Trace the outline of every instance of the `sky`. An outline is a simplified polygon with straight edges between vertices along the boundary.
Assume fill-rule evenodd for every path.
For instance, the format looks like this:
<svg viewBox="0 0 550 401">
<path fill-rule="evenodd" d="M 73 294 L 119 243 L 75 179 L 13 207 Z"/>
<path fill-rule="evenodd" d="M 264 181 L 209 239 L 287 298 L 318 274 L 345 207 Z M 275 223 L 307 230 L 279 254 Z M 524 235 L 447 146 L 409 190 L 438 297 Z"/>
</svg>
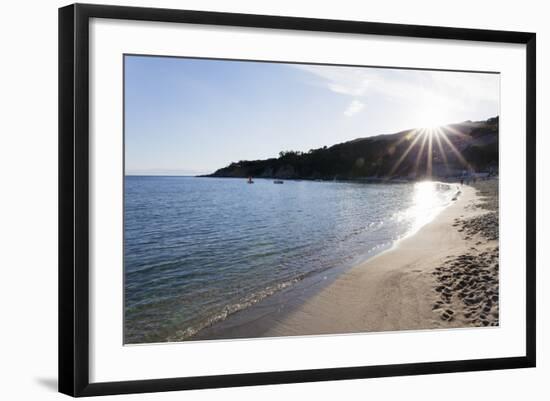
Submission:
<svg viewBox="0 0 550 401">
<path fill-rule="evenodd" d="M 196 175 L 210 173 L 235 161 L 277 157 L 280 151 L 304 151 L 363 137 L 394 133 L 409 129 L 430 127 L 469 120 L 484 120 L 499 114 L 499 74 L 378 68 L 194 59 L 169 57 L 125 56 L 125 162 L 126 174 Z"/>
</svg>

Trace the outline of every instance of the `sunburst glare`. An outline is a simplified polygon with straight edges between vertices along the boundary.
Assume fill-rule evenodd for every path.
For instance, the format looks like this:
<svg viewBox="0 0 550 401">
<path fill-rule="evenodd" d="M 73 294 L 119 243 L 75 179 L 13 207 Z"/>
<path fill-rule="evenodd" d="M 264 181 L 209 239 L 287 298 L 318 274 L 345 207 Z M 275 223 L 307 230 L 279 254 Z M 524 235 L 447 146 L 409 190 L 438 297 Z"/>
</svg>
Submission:
<svg viewBox="0 0 550 401">
<path fill-rule="evenodd" d="M 439 175 L 450 173 L 449 163 L 450 159 L 455 160 L 462 166 L 464 170 L 471 171 L 472 167 L 466 160 L 459 149 L 456 144 L 460 142 L 466 135 L 455 128 L 448 125 L 428 127 L 415 130 L 405 137 L 410 143 L 408 147 L 402 152 L 399 158 L 394 164 L 388 177 L 389 178 L 399 174 L 400 168 L 407 159 L 409 167 L 412 162 L 412 175 L 414 178 L 423 177 L 430 180 L 434 174 Z M 404 138 L 401 138 L 394 146 L 395 149 L 403 142 Z M 454 137 L 453 142 L 448 136 Z"/>
</svg>

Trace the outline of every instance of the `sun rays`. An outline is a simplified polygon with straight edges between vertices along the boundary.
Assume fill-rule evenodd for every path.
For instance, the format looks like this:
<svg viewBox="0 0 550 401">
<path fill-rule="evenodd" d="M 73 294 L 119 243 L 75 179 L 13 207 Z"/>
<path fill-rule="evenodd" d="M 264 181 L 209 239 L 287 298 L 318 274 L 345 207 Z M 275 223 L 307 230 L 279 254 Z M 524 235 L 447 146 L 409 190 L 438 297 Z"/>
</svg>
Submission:
<svg viewBox="0 0 550 401">
<path fill-rule="evenodd" d="M 435 136 L 437 144 L 439 150 L 439 154 L 440 154 L 443 160 L 445 167 L 446 172 L 448 175 L 450 168 L 449 170 L 448 161 L 445 151 L 443 149 L 441 142 L 441 135 L 439 131 L 437 135 L 435 135 Z"/>
<path fill-rule="evenodd" d="M 414 138 L 409 146 L 394 165 L 388 176 L 390 177 L 396 172 L 400 165 L 409 153 L 416 143 L 421 136 L 417 130 L 414 130 L 411 134 L 406 136 L 405 138 L 410 137 L 414 137 Z M 401 144 L 402 141 L 397 142 Z"/>
<path fill-rule="evenodd" d="M 422 132 L 421 130 L 422 141 L 421 145 L 416 157 L 414 171 L 415 177 L 418 173 L 418 170 L 423 151 L 426 143 L 426 141 L 429 135 L 427 135 L 427 130 L 423 130 Z"/>
<path fill-rule="evenodd" d="M 440 166 L 442 161 L 446 174 L 450 174 L 449 159 L 449 154 L 456 158 L 465 170 L 471 170 L 471 167 L 459 150 L 456 145 L 448 136 L 456 137 L 457 141 L 465 139 L 470 137 L 451 126 L 440 126 L 436 127 L 423 128 L 414 130 L 399 140 L 393 147 L 395 151 L 405 140 L 409 140 L 410 144 L 402 153 L 391 169 L 388 178 L 390 178 L 399 172 L 399 168 L 409 155 L 414 158 L 413 174 L 415 178 L 421 176 L 431 178 L 433 174 L 434 162 L 434 153 L 437 157 L 436 162 L 437 166 Z"/>
</svg>

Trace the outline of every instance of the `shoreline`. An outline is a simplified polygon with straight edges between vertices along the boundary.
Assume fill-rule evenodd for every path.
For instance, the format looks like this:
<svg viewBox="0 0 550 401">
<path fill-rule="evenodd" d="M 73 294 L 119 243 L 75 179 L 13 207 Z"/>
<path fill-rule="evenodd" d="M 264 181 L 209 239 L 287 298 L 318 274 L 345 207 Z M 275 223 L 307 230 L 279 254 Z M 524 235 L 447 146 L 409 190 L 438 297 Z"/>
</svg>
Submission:
<svg viewBox="0 0 550 401">
<path fill-rule="evenodd" d="M 351 269 L 289 316 L 266 332 L 265 336 L 284 336 L 304 334 L 326 334 L 468 327 L 480 327 L 498 324 L 498 313 L 490 320 L 488 314 L 478 313 L 482 320 L 477 319 L 473 310 L 480 306 L 482 312 L 488 309 L 481 292 L 488 289 L 487 285 L 477 291 L 473 288 L 474 297 L 460 297 L 460 288 L 455 288 L 452 278 L 469 281 L 458 281 L 457 285 L 468 292 L 468 284 L 478 280 L 460 269 L 460 265 L 466 265 L 466 270 L 476 270 L 474 264 L 468 261 L 475 250 L 481 254 L 496 245 L 494 240 L 483 242 L 475 235 L 467 235 L 459 222 L 474 219 L 485 214 L 475 206 L 480 200 L 473 187 L 463 186 L 461 195 L 456 202 L 448 207 L 415 234 L 403 240 L 395 247 Z M 490 309 L 498 305 L 498 289 L 489 299 L 491 303 Z"/>
<path fill-rule="evenodd" d="M 300 181 L 322 182 L 326 183 L 337 182 L 349 183 L 347 182 L 371 184 L 408 184 L 422 182 L 428 180 L 448 184 L 456 184 L 460 182 L 461 176 L 458 175 L 454 176 L 437 176 L 430 178 L 423 176 L 416 178 L 409 178 L 405 176 L 384 177 L 334 177 L 330 178 L 298 177 L 255 176 L 251 176 L 255 180 L 264 180 L 269 181 L 278 180 L 299 182 Z M 248 176 L 229 176 L 206 174 L 208 175 L 197 175 L 193 176 L 175 175 L 170 177 L 205 178 L 222 179 L 248 180 Z M 480 176 L 479 179 L 493 179 L 496 177 L 484 176 Z M 147 177 L 153 175 L 131 175 L 138 177 Z"/>
<path fill-rule="evenodd" d="M 203 340 L 314 335 L 409 330 L 494 326 L 498 325 L 498 233 L 490 230 L 488 236 L 484 234 L 490 212 L 484 209 L 483 197 L 474 187 L 463 185 L 458 199 L 415 233 L 401 240 L 389 249 L 341 273 L 327 283 L 315 283 L 298 301 L 282 307 L 275 299 L 265 305 L 256 305 L 252 316 L 242 319 L 237 315 L 205 329 L 189 340 Z M 278 299 L 285 298 L 283 292 Z"/>
</svg>

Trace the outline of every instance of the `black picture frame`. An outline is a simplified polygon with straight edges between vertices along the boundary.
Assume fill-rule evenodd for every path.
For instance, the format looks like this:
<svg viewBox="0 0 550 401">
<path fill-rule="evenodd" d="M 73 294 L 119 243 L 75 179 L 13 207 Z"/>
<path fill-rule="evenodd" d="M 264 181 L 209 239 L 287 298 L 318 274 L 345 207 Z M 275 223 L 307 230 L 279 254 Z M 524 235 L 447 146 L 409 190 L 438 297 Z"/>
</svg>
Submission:
<svg viewBox="0 0 550 401">
<path fill-rule="evenodd" d="M 534 33 L 424 26 L 243 14 L 97 5 L 73 4 L 59 9 L 59 295 L 59 391 L 72 396 L 87 396 L 227 387 L 395 376 L 534 367 L 536 363 L 536 329 L 535 298 L 536 262 L 535 258 L 536 230 L 535 178 L 536 92 L 536 37 Z M 89 195 L 89 100 L 88 62 L 89 58 L 89 22 L 91 18 L 151 21 L 211 25 L 393 36 L 524 44 L 526 48 L 526 129 L 527 136 L 526 219 L 526 352 L 524 356 L 504 358 L 465 360 L 373 366 L 270 372 L 114 382 L 90 383 L 89 378 Z"/>
</svg>

